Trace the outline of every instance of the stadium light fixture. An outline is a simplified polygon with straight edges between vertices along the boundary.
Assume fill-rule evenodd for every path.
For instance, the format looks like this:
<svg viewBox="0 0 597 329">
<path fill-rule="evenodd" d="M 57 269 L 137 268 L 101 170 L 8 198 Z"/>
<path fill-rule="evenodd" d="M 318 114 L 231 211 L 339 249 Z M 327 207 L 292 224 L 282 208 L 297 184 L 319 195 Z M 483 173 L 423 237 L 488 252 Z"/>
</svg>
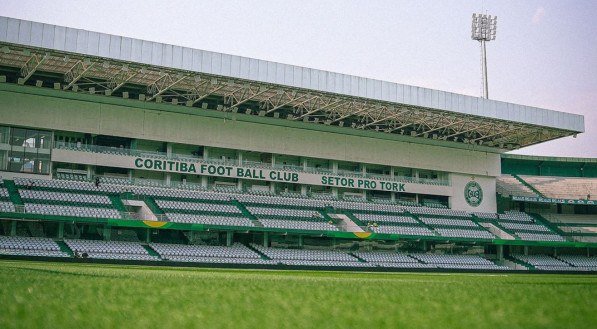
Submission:
<svg viewBox="0 0 597 329">
<path fill-rule="evenodd" d="M 488 98 L 488 87 L 487 70 L 486 47 L 485 43 L 496 39 L 497 16 L 493 16 L 484 14 L 473 14 L 472 19 L 471 39 L 472 39 L 480 42 L 481 48 L 481 61 L 482 71 L 483 93 L 483 98 Z"/>
</svg>

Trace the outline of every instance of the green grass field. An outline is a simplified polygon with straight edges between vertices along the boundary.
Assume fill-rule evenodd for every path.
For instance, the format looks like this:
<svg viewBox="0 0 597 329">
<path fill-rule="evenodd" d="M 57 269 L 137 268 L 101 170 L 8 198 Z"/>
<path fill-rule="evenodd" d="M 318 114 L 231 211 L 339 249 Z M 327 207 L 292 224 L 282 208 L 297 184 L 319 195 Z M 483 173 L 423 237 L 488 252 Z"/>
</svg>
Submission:
<svg viewBox="0 0 597 329">
<path fill-rule="evenodd" d="M 597 276 L 589 275 L 436 274 L 242 270 L 70 264 L 15 261 L 0 261 L 0 328 L 369 328 L 596 328 L 597 312 L 593 303 L 597 300 Z"/>
</svg>

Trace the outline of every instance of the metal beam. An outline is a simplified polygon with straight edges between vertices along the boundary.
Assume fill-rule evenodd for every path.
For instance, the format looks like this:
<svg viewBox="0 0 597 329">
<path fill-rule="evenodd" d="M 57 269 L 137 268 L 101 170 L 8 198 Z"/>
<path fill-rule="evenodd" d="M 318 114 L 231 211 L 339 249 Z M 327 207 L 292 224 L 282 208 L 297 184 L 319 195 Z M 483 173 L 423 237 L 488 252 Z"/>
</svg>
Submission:
<svg viewBox="0 0 597 329">
<path fill-rule="evenodd" d="M 133 70 L 130 70 L 127 66 L 123 66 L 119 72 L 118 74 L 117 74 L 109 80 L 107 84 L 110 89 L 111 92 L 115 92 L 123 86 L 138 74 L 138 72 Z M 131 73 L 128 72 L 130 71 Z"/>
<path fill-rule="evenodd" d="M 20 83 L 24 84 L 36 71 L 40 65 L 41 65 L 50 57 L 48 53 L 45 53 L 43 57 L 39 58 L 38 54 L 33 54 L 26 63 L 22 66 L 20 71 L 22 78 L 20 81 Z"/>
<path fill-rule="evenodd" d="M 343 99 L 339 99 L 335 101 L 333 101 L 321 107 L 316 108 L 295 118 L 292 119 L 294 120 L 298 120 L 317 112 L 324 110 L 329 107 L 344 102 L 346 102 L 347 101 Z"/>
<path fill-rule="evenodd" d="M 443 129 L 447 128 L 451 126 L 466 122 L 466 120 L 458 120 L 451 123 L 440 126 L 434 128 L 418 134 L 415 136 L 420 136 L 424 134 L 425 133 L 429 133 Z"/>
<path fill-rule="evenodd" d="M 263 94 L 270 89 L 265 86 L 257 86 L 257 91 L 252 91 L 252 85 L 246 85 L 224 96 L 228 99 L 229 107 L 236 107 L 250 100 Z M 238 97 L 235 93 L 242 90 L 242 93 Z M 237 102 L 235 104 L 233 100 Z"/>
<path fill-rule="evenodd" d="M 162 94 L 166 91 L 185 79 L 187 77 L 184 75 L 180 76 L 175 79 L 172 78 L 170 74 L 165 74 L 148 86 L 148 91 L 154 94 L 145 101 L 150 101 Z"/>
<path fill-rule="evenodd" d="M 64 78 L 66 82 L 70 82 L 62 89 L 67 90 L 72 86 L 80 79 L 94 66 L 95 62 L 86 61 L 88 62 L 81 61 L 77 61 L 65 74 Z"/>
</svg>

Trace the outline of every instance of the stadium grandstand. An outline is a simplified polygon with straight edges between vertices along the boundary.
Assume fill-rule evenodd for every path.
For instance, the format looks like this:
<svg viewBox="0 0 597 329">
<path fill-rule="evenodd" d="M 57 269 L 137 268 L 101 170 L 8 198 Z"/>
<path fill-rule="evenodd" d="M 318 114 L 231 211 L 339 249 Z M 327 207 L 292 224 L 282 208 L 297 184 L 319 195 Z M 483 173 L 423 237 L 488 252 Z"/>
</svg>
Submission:
<svg viewBox="0 0 597 329">
<path fill-rule="evenodd" d="M 584 132 L 584 119 L 579 115 L 254 59 L 10 18 L 0 16 L 0 257 L 9 258 L 175 265 L 399 271 L 476 271 L 597 272 L 597 159 L 518 156 L 506 152 Z"/>
</svg>

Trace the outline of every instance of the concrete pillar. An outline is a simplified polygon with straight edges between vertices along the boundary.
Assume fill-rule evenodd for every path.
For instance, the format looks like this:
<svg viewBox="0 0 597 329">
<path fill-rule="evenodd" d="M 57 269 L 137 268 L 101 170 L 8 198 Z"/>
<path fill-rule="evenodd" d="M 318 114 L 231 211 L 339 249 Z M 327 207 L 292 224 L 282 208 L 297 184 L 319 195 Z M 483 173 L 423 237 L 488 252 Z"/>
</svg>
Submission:
<svg viewBox="0 0 597 329">
<path fill-rule="evenodd" d="M 86 168 L 87 172 L 87 177 L 90 181 L 93 178 L 94 174 L 94 170 L 93 166 L 89 165 L 88 164 Z"/>
<path fill-rule="evenodd" d="M 502 261 L 504 258 L 503 245 L 497 245 L 497 252 L 496 250 L 497 255 L 497 259 L 500 261 Z"/>
<path fill-rule="evenodd" d="M 17 221 L 11 221 L 10 232 L 10 236 L 16 236 L 17 228 Z"/>
<path fill-rule="evenodd" d="M 103 235 L 104 241 L 110 241 L 111 239 L 111 227 L 107 226 L 104 226 L 103 229 Z"/>
<path fill-rule="evenodd" d="M 299 235 L 298 238 L 298 245 L 301 249 L 304 245 L 304 237 L 301 235 Z"/>
<path fill-rule="evenodd" d="M 337 174 L 338 172 L 338 162 L 336 161 L 332 161 L 331 163 L 331 167 L 328 169 L 331 169 L 333 173 Z"/>
<path fill-rule="evenodd" d="M 396 194 L 395 192 L 391 192 L 390 195 L 391 201 L 394 202 L 396 201 Z"/>
<path fill-rule="evenodd" d="M 58 227 L 57 238 L 59 239 L 63 239 L 64 237 L 64 222 L 59 222 Z"/>
<path fill-rule="evenodd" d="M 276 183 L 272 181 L 269 186 L 270 187 L 270 191 L 271 193 L 275 193 L 276 191 Z"/>
<path fill-rule="evenodd" d="M 269 247 L 269 232 L 264 232 L 263 239 L 263 246 L 265 247 Z"/>
<path fill-rule="evenodd" d="M 206 176 L 202 176 L 201 179 L 201 185 L 203 188 L 207 188 L 208 186 L 208 177 Z M 203 158 L 204 160 L 208 160 L 209 158 L 209 148 L 205 146 L 204 145 L 203 152 Z"/>
<path fill-rule="evenodd" d="M 427 241 L 423 240 L 425 241 L 422 241 L 422 247 L 424 252 L 426 252 L 428 248 L 427 249 L 428 245 L 427 247 Z"/>
<path fill-rule="evenodd" d="M 276 154 L 272 154 L 271 162 L 271 166 L 274 167 L 275 167 L 276 161 Z"/>
<path fill-rule="evenodd" d="M 553 254 L 554 257 L 557 257 L 558 256 L 557 247 L 554 247 Z"/>
<path fill-rule="evenodd" d="M 306 158 L 301 158 L 300 161 L 301 166 L 306 172 L 308 165 L 308 163 Z M 301 185 L 301 195 L 307 195 L 308 189 L 309 188 L 305 185 Z"/>
<path fill-rule="evenodd" d="M 243 152 L 241 151 L 237 151 L 237 154 L 238 166 L 243 166 Z"/>
<path fill-rule="evenodd" d="M 338 188 L 334 187 L 330 190 L 332 191 L 332 195 L 335 197 L 339 197 L 337 196 L 339 195 Z"/>
<path fill-rule="evenodd" d="M 361 168 L 362 166 L 361 170 L 363 177 L 366 177 L 367 172 L 366 168 L 366 164 L 361 164 Z"/>
<path fill-rule="evenodd" d="M 168 158 L 171 158 L 172 156 L 172 143 L 167 142 L 166 145 L 166 154 Z"/>
<path fill-rule="evenodd" d="M 227 231 L 226 234 L 226 246 L 231 246 L 233 243 L 233 231 Z"/>
<path fill-rule="evenodd" d="M 239 179 L 237 181 L 237 189 L 239 190 L 243 190 L 243 180 Z"/>
<path fill-rule="evenodd" d="M 168 172 L 164 174 L 164 182 L 165 186 L 171 186 L 171 182 L 172 174 Z M 167 142 L 166 145 L 166 155 L 168 158 L 172 158 L 172 143 Z"/>
<path fill-rule="evenodd" d="M 529 246 L 524 246 L 523 249 L 524 251 L 524 255 L 528 255 L 528 250 L 529 252 L 528 247 Z"/>
</svg>

